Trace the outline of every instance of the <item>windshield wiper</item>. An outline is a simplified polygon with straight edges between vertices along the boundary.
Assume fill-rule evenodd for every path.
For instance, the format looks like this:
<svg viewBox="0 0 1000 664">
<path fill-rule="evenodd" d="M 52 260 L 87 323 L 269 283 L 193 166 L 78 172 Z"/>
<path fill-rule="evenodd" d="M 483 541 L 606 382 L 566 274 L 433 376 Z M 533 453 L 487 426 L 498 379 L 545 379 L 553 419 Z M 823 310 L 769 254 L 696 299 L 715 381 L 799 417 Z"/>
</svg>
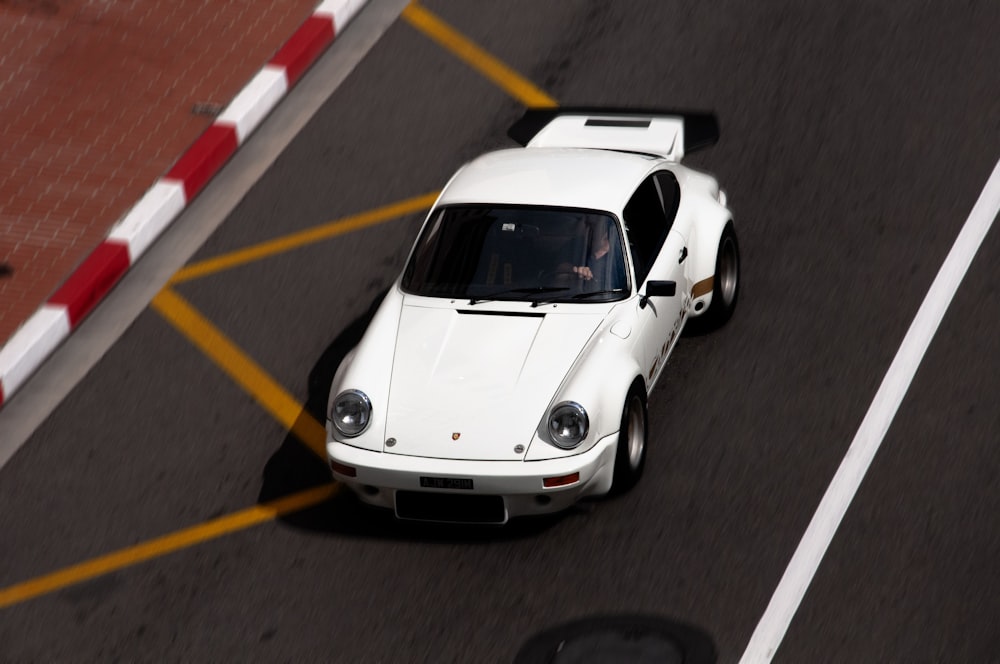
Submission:
<svg viewBox="0 0 1000 664">
<path fill-rule="evenodd" d="M 539 294 L 546 293 L 569 290 L 569 287 L 526 287 L 522 288 L 518 288 L 503 290 L 477 297 L 472 297 L 469 302 L 469 305 L 474 305 L 481 302 L 492 300 L 504 295 L 515 294 Z M 537 306 L 534 302 L 532 306 Z"/>
<path fill-rule="evenodd" d="M 590 297 L 602 295 L 608 295 L 624 293 L 625 289 L 617 288 L 619 289 L 611 289 L 601 290 L 579 293 L 572 296 L 571 299 L 575 300 L 582 299 L 586 299 Z"/>
<path fill-rule="evenodd" d="M 569 300 L 577 300 L 586 299 L 593 296 L 616 294 L 625 292 L 624 289 L 608 289 L 606 290 L 593 291 L 575 294 L 569 297 Z M 532 307 L 536 307 L 541 305 L 548 304 L 557 300 L 547 299 L 540 299 L 532 302 Z"/>
</svg>

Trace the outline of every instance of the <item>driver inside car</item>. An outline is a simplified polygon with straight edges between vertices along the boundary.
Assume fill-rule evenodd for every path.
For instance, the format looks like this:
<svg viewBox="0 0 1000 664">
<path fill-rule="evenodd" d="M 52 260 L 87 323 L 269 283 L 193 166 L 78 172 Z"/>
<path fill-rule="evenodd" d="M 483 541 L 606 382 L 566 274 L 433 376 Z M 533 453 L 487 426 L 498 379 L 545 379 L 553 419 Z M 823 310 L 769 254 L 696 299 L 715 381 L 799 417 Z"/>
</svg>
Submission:
<svg viewBox="0 0 1000 664">
<path fill-rule="evenodd" d="M 608 222 L 602 220 L 589 224 L 589 240 L 587 244 L 586 259 L 580 265 L 574 264 L 571 268 L 573 273 L 588 284 L 588 290 L 598 289 L 603 290 L 625 289 L 625 267 L 621 249 L 613 250 L 610 238 Z"/>
</svg>

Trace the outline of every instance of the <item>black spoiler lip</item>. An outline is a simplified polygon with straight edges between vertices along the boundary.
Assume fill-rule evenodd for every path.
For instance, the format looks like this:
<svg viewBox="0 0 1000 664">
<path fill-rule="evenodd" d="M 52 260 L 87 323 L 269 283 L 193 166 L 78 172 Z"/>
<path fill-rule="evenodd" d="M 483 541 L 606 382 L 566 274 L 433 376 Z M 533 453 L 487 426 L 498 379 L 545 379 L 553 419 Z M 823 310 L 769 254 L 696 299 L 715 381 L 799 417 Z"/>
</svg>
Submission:
<svg viewBox="0 0 1000 664">
<path fill-rule="evenodd" d="M 562 115 L 626 116 L 666 116 L 682 118 L 684 123 L 684 155 L 711 146 L 719 142 L 719 123 L 714 113 L 702 111 L 674 110 L 642 108 L 587 106 L 577 107 L 554 107 L 528 108 L 522 117 L 508 129 L 507 135 L 520 145 L 525 146 L 546 126 L 555 118 Z"/>
</svg>

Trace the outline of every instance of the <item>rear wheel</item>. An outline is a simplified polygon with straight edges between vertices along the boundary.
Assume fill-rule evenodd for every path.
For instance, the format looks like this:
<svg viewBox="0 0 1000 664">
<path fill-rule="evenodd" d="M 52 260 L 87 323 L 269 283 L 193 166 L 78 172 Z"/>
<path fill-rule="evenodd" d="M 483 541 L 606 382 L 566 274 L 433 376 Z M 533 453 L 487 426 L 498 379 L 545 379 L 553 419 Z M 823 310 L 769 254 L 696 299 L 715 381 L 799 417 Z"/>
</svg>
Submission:
<svg viewBox="0 0 1000 664">
<path fill-rule="evenodd" d="M 641 383 L 637 381 L 629 391 L 624 404 L 616 453 L 612 494 L 620 494 L 626 492 L 638 482 L 644 469 L 646 455 L 647 411 L 644 393 Z"/>
<path fill-rule="evenodd" d="M 713 282 L 713 291 L 711 303 L 703 318 L 710 327 L 719 327 L 730 319 L 735 309 L 739 293 L 740 261 L 738 244 L 731 220 L 726 226 L 721 236 L 717 253 L 715 271 Z"/>
</svg>

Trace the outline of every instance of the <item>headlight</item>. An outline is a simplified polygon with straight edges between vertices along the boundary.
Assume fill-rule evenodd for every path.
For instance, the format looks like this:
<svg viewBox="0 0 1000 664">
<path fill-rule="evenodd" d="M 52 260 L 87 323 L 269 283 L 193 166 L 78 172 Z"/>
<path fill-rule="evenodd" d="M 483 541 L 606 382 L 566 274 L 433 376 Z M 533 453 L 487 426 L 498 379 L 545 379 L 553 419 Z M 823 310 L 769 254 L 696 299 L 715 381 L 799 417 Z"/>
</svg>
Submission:
<svg viewBox="0 0 1000 664">
<path fill-rule="evenodd" d="M 369 398 L 362 392 L 358 390 L 346 390 L 338 395 L 332 404 L 329 416 L 334 426 L 338 432 L 347 437 L 357 436 L 365 430 L 371 420 L 371 404 Z"/>
<path fill-rule="evenodd" d="M 548 429 L 553 443 L 562 448 L 567 449 L 577 446 L 587 435 L 589 428 L 589 419 L 586 412 L 582 406 L 574 402 L 562 402 L 553 408 L 548 418 Z"/>
</svg>

